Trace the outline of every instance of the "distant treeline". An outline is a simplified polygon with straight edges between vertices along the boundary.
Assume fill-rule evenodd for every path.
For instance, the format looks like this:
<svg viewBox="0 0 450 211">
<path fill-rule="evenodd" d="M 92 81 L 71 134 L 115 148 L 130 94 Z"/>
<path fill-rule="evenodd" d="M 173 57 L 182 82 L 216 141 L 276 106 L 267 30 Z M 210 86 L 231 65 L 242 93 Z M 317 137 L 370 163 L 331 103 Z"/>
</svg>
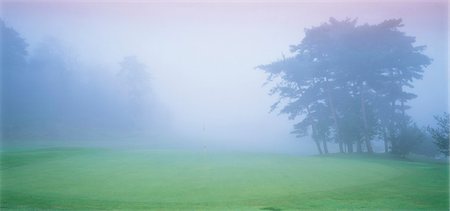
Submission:
<svg viewBox="0 0 450 211">
<path fill-rule="evenodd" d="M 108 68 L 104 66 L 88 64 L 80 62 L 73 52 L 60 41 L 54 38 L 47 38 L 30 50 L 26 41 L 13 29 L 1 22 L 1 71 L 2 75 L 1 86 L 2 123 L 1 128 L 3 140 L 39 138 L 44 139 L 49 138 L 56 139 L 95 136 L 106 133 L 111 134 L 142 132 L 149 133 L 154 131 L 164 123 L 160 121 L 165 113 L 155 98 L 151 88 L 150 74 L 146 66 L 133 56 L 125 57 L 112 68 Z"/>
</svg>

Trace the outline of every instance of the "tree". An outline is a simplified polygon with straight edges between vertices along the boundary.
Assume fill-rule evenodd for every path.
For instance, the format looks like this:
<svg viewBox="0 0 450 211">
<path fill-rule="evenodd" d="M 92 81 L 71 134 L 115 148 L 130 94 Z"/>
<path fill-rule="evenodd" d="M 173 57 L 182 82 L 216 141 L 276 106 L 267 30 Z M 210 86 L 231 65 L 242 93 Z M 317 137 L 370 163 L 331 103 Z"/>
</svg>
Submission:
<svg viewBox="0 0 450 211">
<path fill-rule="evenodd" d="M 412 123 L 412 121 L 410 121 L 406 124 L 404 124 L 398 129 L 398 133 L 391 139 L 392 141 L 392 153 L 399 156 L 404 157 L 408 154 L 418 145 L 426 138 L 424 132 L 419 128 L 418 128 L 416 124 Z"/>
<path fill-rule="evenodd" d="M 412 87 L 411 81 L 421 78 L 424 69 L 431 61 L 427 56 L 421 53 L 425 46 L 414 46 L 415 39 L 402 33 L 397 29 L 403 26 L 400 19 L 387 20 L 379 24 L 373 25 L 366 24 L 358 26 L 356 20 L 347 19 L 340 22 L 330 17 L 329 22 L 305 30 L 305 36 L 300 44 L 291 47 L 292 57 L 283 59 L 273 63 L 258 67 L 269 74 L 268 81 L 277 81 L 275 87 L 270 93 L 280 95 L 280 99 L 272 108 L 282 105 L 281 113 L 288 113 L 291 119 L 298 117 L 303 118 L 294 130 L 299 130 L 299 124 L 304 132 L 307 125 L 315 129 L 317 124 L 323 125 L 327 128 L 319 133 L 326 133 L 316 137 L 326 137 L 328 133 L 339 145 L 340 151 L 344 151 L 345 144 L 348 152 L 353 151 L 353 144 L 357 145 L 357 152 L 362 152 L 363 144 L 369 153 L 373 152 L 371 141 L 380 131 L 391 131 L 384 137 L 394 137 L 401 127 L 406 125 L 406 102 L 416 96 L 404 91 L 404 87 Z M 399 112 L 403 118 L 397 118 Z M 328 118 L 318 118 L 324 115 Z"/>
<path fill-rule="evenodd" d="M 429 126 L 427 129 L 430 134 L 435 141 L 436 146 L 439 148 L 440 152 L 447 156 L 449 156 L 449 147 L 450 119 L 450 115 L 447 113 L 445 113 L 441 116 L 434 116 L 435 119 L 437 123 L 437 127 L 433 128 Z"/>
<path fill-rule="evenodd" d="M 271 106 L 274 111 L 280 104 L 285 103 L 285 105 L 280 111 L 280 113 L 288 114 L 290 119 L 294 119 L 301 116 L 302 120 L 294 126 L 294 133 L 299 137 L 307 135 L 310 127 L 312 133 L 312 137 L 315 142 L 320 154 L 329 152 L 326 144 L 329 139 L 329 134 L 331 129 L 330 120 L 329 106 L 325 101 L 327 96 L 322 87 L 325 82 L 324 78 L 319 77 L 321 73 L 317 71 L 318 67 L 316 63 L 308 62 L 312 60 L 306 56 L 303 58 L 297 57 L 286 59 L 267 65 L 258 66 L 270 74 L 268 80 L 271 81 L 277 77 L 281 77 L 281 82 L 277 83 L 271 91 L 271 94 L 277 94 L 281 97 L 276 103 Z M 303 71 L 296 71 L 298 66 L 303 67 Z M 324 150 L 321 150 L 320 143 L 323 144 Z"/>
<path fill-rule="evenodd" d="M 26 63 L 27 49 L 28 45 L 25 41 L 20 35 L 19 33 L 12 28 L 7 26 L 2 20 L 0 20 L 1 34 L 1 60 L 2 74 L 7 74 L 15 71 L 24 70 Z"/>
<path fill-rule="evenodd" d="M 28 77 L 33 79 L 30 83 L 31 87 L 34 91 L 28 95 L 34 103 L 40 104 L 40 110 L 34 111 L 35 115 L 40 114 L 41 115 L 39 121 L 45 122 L 45 119 L 58 124 L 57 122 L 62 120 L 63 116 L 60 114 L 67 110 L 67 106 L 72 105 L 77 102 L 70 102 L 72 98 L 70 90 L 73 80 L 73 69 L 77 68 L 74 64 L 75 59 L 63 42 L 53 37 L 47 37 L 40 42 L 32 51 L 30 56 Z"/>
<path fill-rule="evenodd" d="M 141 62 L 134 56 L 128 56 L 123 59 L 120 63 L 120 70 L 118 75 L 123 83 L 126 94 L 126 98 L 128 102 L 128 113 L 132 119 L 131 120 L 136 127 L 141 123 L 151 120 L 151 107 L 153 103 L 151 83 L 150 79 L 150 75 L 147 69 L 146 65 Z"/>
<path fill-rule="evenodd" d="M 138 135 L 150 135 L 156 131 L 164 129 L 167 125 L 167 112 L 157 101 L 152 92 L 150 76 L 146 66 L 135 57 L 125 57 L 120 63 L 120 70 L 117 72 L 109 70 L 107 66 L 89 64 L 78 60 L 74 51 L 63 42 L 56 38 L 48 37 L 35 45 L 28 56 L 27 43 L 17 32 L 0 21 L 1 33 L 1 104 L 1 137 L 7 140 L 30 140 L 43 138 L 47 139 L 80 138 L 97 138 L 100 134 L 119 135 L 126 131 L 142 129 L 151 133 Z"/>
<path fill-rule="evenodd" d="M 25 73 L 27 65 L 27 49 L 28 45 L 24 39 L 12 28 L 7 26 L 4 22 L 0 20 L 1 34 L 0 39 L 1 37 L 1 61 L 0 59 L 1 67 L 1 94 L 1 115 L 0 117 L 2 121 L 1 126 L 2 136 L 9 136 L 15 131 L 20 130 L 20 127 L 23 121 L 24 115 L 21 114 L 23 110 L 24 90 L 26 86 L 26 81 L 24 81 L 22 77 Z"/>
</svg>

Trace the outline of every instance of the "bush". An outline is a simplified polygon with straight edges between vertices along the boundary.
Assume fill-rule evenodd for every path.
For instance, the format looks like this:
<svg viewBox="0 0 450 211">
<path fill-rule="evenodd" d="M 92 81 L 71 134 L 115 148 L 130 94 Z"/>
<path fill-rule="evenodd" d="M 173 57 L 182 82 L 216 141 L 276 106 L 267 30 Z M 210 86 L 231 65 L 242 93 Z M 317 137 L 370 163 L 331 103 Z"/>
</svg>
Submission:
<svg viewBox="0 0 450 211">
<path fill-rule="evenodd" d="M 400 128 L 397 135 L 392 139 L 392 153 L 398 155 L 402 157 L 404 157 L 408 154 L 418 145 L 422 142 L 425 138 L 426 137 L 424 133 L 417 125 L 413 123 L 409 123 Z"/>
<path fill-rule="evenodd" d="M 428 131 L 431 135 L 435 141 L 434 142 L 438 148 L 439 148 L 440 152 L 447 156 L 449 156 L 449 136 L 450 128 L 449 130 L 450 124 L 450 115 L 447 113 L 445 113 L 441 116 L 434 116 L 434 117 L 437 122 L 437 127 L 435 128 L 428 127 Z"/>
</svg>

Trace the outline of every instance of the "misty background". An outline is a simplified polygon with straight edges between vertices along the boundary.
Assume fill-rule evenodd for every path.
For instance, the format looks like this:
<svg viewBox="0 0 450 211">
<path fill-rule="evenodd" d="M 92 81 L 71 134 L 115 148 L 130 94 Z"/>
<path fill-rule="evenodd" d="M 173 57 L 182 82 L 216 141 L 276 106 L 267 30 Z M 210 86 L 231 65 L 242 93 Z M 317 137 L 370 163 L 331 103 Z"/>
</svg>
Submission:
<svg viewBox="0 0 450 211">
<path fill-rule="evenodd" d="M 28 75 L 31 84 L 41 84 L 42 90 L 33 90 L 50 100 L 39 104 L 45 108 L 39 113 L 33 112 L 34 102 L 41 102 L 44 98 L 28 99 L 26 103 L 35 117 L 24 116 L 24 122 L 28 122 L 27 118 L 39 121 L 36 128 L 3 128 L 2 144 L 18 144 L 28 142 L 43 144 L 145 145 L 165 147 L 187 147 L 278 151 L 309 154 L 315 153 L 314 144 L 308 137 L 298 138 L 291 134 L 293 122 L 284 115 L 268 112 L 276 97 L 268 95 L 270 85 L 263 86 L 267 76 L 257 66 L 290 55 L 289 46 L 300 43 L 304 35 L 304 29 L 325 22 L 331 17 L 341 20 L 347 18 L 357 18 L 359 23 L 375 24 L 391 18 L 401 18 L 405 26 L 401 29 L 408 35 L 416 37 L 416 45 L 427 45 L 424 53 L 434 60 L 424 73 L 423 80 L 414 81 L 412 92 L 419 95 L 408 104 L 412 107 L 408 112 L 420 127 L 434 124 L 433 116 L 448 110 L 448 78 L 447 68 L 448 30 L 447 3 L 443 1 L 385 2 L 381 3 L 365 2 L 328 2 L 318 3 L 300 2 L 230 3 L 214 2 L 188 3 L 180 2 L 162 3 L 134 2 L 130 3 L 112 2 L 105 3 L 83 2 L 23 2 L 4 1 L 1 5 L 1 18 L 7 27 L 13 28 L 26 42 L 28 70 L 41 69 Z M 51 106 L 57 104 L 60 116 L 52 117 L 48 114 L 55 113 Z M 63 68 L 65 74 L 57 75 Z"/>
</svg>

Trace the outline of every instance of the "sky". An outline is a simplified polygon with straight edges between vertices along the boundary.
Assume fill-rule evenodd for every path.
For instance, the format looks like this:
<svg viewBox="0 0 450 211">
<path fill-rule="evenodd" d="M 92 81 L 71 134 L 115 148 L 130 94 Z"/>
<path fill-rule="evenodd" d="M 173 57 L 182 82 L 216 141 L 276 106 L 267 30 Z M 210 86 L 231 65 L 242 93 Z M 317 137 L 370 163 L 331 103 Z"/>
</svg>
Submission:
<svg viewBox="0 0 450 211">
<path fill-rule="evenodd" d="M 227 142 L 228 146 L 256 146 L 305 151 L 313 149 L 312 142 L 300 140 L 289 134 L 293 123 L 285 116 L 269 113 L 270 107 L 277 97 L 268 95 L 269 86 L 263 86 L 267 75 L 255 67 L 290 55 L 289 46 L 300 42 L 304 35 L 304 29 L 326 22 L 331 16 L 337 19 L 356 18 L 360 24 L 366 23 L 375 24 L 387 19 L 402 18 L 405 26 L 402 31 L 417 38 L 417 45 L 428 45 L 425 53 L 433 59 L 433 63 L 426 70 L 423 80 L 415 82 L 413 92 L 420 96 L 409 103 L 413 107 L 409 112 L 421 126 L 433 123 L 433 116 L 448 110 L 448 21 L 448 1 L 396 1 L 234 1 L 230 2 L 218 1 L 67 1 L 2 1 L 1 17 L 8 25 L 13 27 L 25 38 L 32 48 L 44 38 L 50 36 L 60 39 L 73 49 L 81 61 L 117 68 L 119 62 L 124 56 L 135 55 L 148 66 L 152 75 L 153 88 L 158 97 L 171 113 L 175 133 L 181 136 L 202 140 L 210 144 Z"/>
</svg>

